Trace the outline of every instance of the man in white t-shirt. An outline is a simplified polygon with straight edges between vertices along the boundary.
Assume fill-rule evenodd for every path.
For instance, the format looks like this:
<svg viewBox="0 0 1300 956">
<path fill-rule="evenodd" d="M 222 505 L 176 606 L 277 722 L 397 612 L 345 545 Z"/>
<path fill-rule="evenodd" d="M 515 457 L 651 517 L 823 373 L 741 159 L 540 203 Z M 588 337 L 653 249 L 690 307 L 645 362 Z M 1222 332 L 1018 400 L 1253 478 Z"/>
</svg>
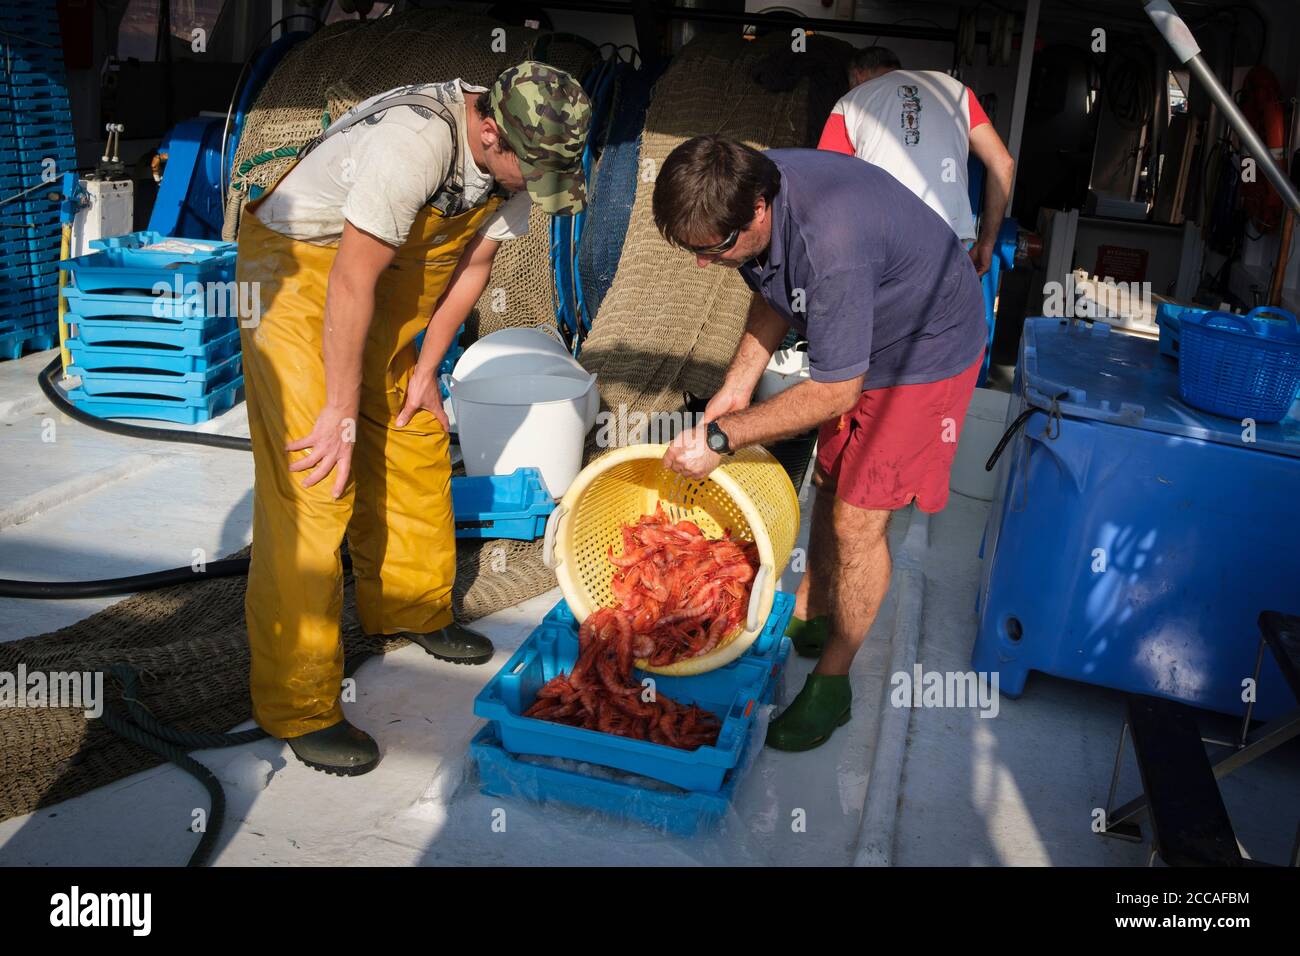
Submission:
<svg viewBox="0 0 1300 956">
<path fill-rule="evenodd" d="M 947 221 L 960 240 L 971 244 L 970 253 L 980 275 L 988 271 L 1007 205 L 1015 164 L 971 89 L 942 72 L 903 70 L 898 57 L 884 46 L 858 49 L 851 61 L 849 71 L 852 89 L 837 102 L 824 128 L 818 148 L 854 155 L 889 172 Z M 968 193 L 967 157 L 973 151 L 987 169 L 983 211 L 977 233 Z"/>
<path fill-rule="evenodd" d="M 580 85 L 564 72 L 530 60 L 505 70 L 488 89 L 457 80 L 396 88 L 356 105 L 300 150 L 296 164 L 265 194 L 248 203 L 238 236 L 237 280 L 255 292 L 261 311 L 240 317 L 244 375 L 255 467 L 253 548 L 245 604 L 250 647 L 253 717 L 270 735 L 287 740 L 295 756 L 315 769 L 344 776 L 368 772 L 380 761 L 376 741 L 346 721 L 339 701 L 344 662 L 340 630 L 343 590 L 341 546 L 346 534 L 361 628 L 366 634 L 406 637 L 443 661 L 485 664 L 495 652 L 489 639 L 455 624 L 450 601 L 456 566 L 447 423 L 435 378 L 436 367 L 487 284 L 499 243 L 526 233 L 531 203 L 556 216 L 577 213 L 586 201 L 581 160 L 590 121 L 590 105 Z"/>
</svg>

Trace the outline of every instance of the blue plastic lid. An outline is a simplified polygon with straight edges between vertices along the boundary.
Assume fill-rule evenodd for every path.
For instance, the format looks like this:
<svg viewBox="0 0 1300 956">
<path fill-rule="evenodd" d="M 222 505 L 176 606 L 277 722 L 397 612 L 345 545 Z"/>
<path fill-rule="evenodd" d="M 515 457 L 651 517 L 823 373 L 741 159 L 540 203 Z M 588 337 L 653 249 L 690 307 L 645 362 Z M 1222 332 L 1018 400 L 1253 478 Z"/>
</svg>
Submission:
<svg viewBox="0 0 1300 956">
<path fill-rule="evenodd" d="M 1095 420 L 1169 434 L 1268 451 L 1300 458 L 1300 424 L 1294 404 L 1290 415 L 1277 424 L 1256 424 L 1253 444 L 1244 443 L 1242 422 L 1202 412 L 1179 401 L 1178 364 L 1160 355 L 1156 341 L 1116 332 L 1100 321 L 1091 325 L 1052 318 L 1027 318 L 1022 343 L 1022 385 L 1028 404 L 1050 411 L 1055 397 L 1062 417 Z"/>
</svg>

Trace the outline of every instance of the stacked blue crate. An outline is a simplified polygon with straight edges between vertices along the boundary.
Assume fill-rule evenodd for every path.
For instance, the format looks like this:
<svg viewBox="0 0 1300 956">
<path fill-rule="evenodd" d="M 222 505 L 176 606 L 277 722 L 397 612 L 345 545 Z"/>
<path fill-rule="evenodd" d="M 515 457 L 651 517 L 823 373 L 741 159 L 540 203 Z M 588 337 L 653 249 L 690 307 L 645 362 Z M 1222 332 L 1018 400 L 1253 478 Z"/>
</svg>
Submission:
<svg viewBox="0 0 1300 956">
<path fill-rule="evenodd" d="M 68 374 L 79 377 L 81 383 L 68 391 L 69 398 L 84 411 L 102 418 L 141 418 L 196 425 L 226 411 L 244 397 L 234 269 L 236 244 L 204 240 L 170 239 L 153 232 L 140 232 L 91 243 L 97 251 L 62 263 L 70 278 L 64 290 L 70 334 L 67 345 L 72 361 Z M 155 251 L 151 247 L 169 241 L 187 246 Z"/>
<path fill-rule="evenodd" d="M 571 667 L 577 655 L 577 624 L 564 602 L 556 606 L 475 699 L 475 714 L 489 721 L 471 742 L 470 753 L 478 768 L 482 792 L 540 803 L 555 802 L 598 811 L 612 817 L 688 837 L 716 825 L 727 813 L 739 783 L 759 746 L 758 708 L 772 702 L 792 645 L 784 633 L 794 607 L 793 595 L 777 592 L 765 629 L 745 654 L 725 667 L 693 677 L 656 677 L 656 690 L 681 703 L 695 703 L 715 713 L 723 724 L 716 745 L 688 751 L 521 716 L 543 682 Z"/>
<path fill-rule="evenodd" d="M 57 195 L 59 174 L 77 167 L 57 14 L 53 0 L 37 3 L 0 0 L 0 19 L 4 24 L 0 47 L 5 69 L 0 76 L 0 198 L 7 200 L 0 208 L 0 359 L 14 359 L 26 352 L 52 347 L 57 341 L 57 288 L 61 230 Z"/>
</svg>

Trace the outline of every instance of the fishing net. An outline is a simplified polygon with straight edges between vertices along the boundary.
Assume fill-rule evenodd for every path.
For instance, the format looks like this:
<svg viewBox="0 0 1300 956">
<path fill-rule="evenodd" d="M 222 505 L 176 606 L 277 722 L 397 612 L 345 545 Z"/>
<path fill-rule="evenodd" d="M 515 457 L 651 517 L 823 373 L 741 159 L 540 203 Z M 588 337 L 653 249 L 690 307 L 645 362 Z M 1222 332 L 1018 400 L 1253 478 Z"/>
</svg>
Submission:
<svg viewBox="0 0 1300 956">
<path fill-rule="evenodd" d="M 580 78 L 596 59 L 592 45 L 578 39 L 505 25 L 498 21 L 445 8 L 405 12 L 366 22 L 346 21 L 325 27 L 290 51 L 260 91 L 250 111 L 233 160 L 230 190 L 227 197 L 223 237 L 231 241 L 237 236 L 240 215 L 251 193 L 268 188 L 292 163 L 298 149 L 321 132 L 326 118 L 335 118 L 363 99 L 404 84 L 461 78 L 476 85 L 489 85 L 505 67 L 535 56 Z"/>
<path fill-rule="evenodd" d="M 620 72 L 607 137 L 591 182 L 589 212 L 580 243 L 579 264 L 585 302 L 590 314 L 598 314 L 600 306 L 614 278 L 619 263 L 636 193 L 640 139 L 655 77 L 650 71 L 626 68 Z"/>
<path fill-rule="evenodd" d="M 163 724 L 194 732 L 221 732 L 251 718 L 248 690 L 249 655 L 244 619 L 245 578 L 230 577 L 133 596 L 59 631 L 0 644 L 0 672 L 17 673 L 20 662 L 28 672 L 103 672 L 106 704 L 120 707 L 121 691 L 107 672 L 113 664 L 128 664 L 141 674 L 142 703 Z M 104 723 L 77 709 L 0 707 L 0 820 L 25 814 L 164 762 L 158 756 L 113 734 Z M 489 541 L 459 543 L 453 605 L 457 619 L 466 622 L 518 603 L 555 586 L 554 574 L 541 563 L 540 542 Z M 342 628 L 348 672 L 366 656 L 405 646 L 406 639 L 364 635 L 356 615 L 351 575 L 346 576 Z"/>
</svg>

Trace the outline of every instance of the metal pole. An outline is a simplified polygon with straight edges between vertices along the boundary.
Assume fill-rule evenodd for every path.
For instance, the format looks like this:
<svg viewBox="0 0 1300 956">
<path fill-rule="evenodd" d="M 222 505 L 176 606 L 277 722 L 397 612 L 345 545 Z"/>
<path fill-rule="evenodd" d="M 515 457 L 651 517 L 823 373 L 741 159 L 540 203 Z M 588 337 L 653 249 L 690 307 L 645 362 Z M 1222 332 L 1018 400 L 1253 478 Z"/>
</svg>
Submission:
<svg viewBox="0 0 1300 956">
<path fill-rule="evenodd" d="M 1206 88 L 1216 106 L 1220 110 L 1239 136 L 1242 145 L 1253 158 L 1287 205 L 1296 215 L 1300 215 L 1300 196 L 1284 171 L 1274 159 L 1268 149 L 1200 54 L 1200 49 L 1189 29 L 1173 8 L 1169 0 L 1149 0 L 1144 9 L 1158 30 L 1172 48 L 1179 59 Z"/>
<path fill-rule="evenodd" d="M 1023 127 L 1027 110 L 1027 99 L 1032 63 L 1037 36 L 1037 25 L 1039 16 L 1040 0 L 1027 0 L 1013 104 L 1008 150 L 1014 161 L 1012 185 L 1007 197 L 1007 207 L 1010 211 L 1020 166 L 1019 157 L 1022 141 Z"/>
</svg>

